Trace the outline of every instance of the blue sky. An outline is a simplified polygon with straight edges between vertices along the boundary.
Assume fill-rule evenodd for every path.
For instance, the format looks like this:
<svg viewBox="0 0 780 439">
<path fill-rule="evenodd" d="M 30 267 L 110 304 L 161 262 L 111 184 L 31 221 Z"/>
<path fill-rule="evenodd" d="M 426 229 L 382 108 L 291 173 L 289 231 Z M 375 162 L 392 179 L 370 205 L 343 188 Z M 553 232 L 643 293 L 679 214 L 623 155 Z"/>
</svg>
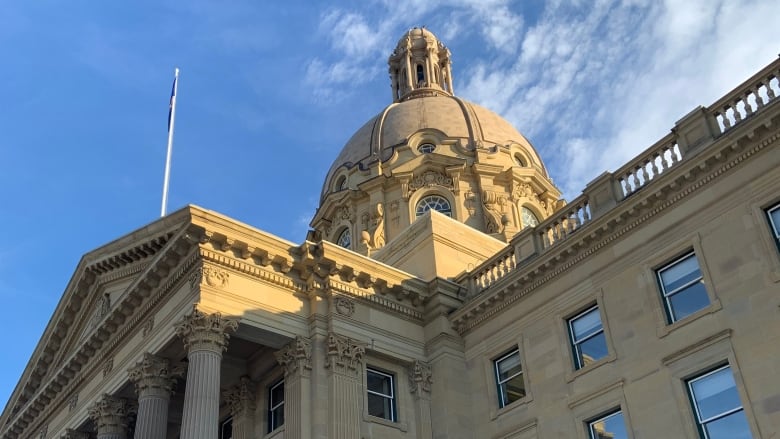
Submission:
<svg viewBox="0 0 780 439">
<path fill-rule="evenodd" d="M 81 255 L 158 218 L 165 156 L 168 101 L 174 66 L 181 68 L 169 205 L 172 211 L 189 203 L 215 210 L 295 242 L 301 242 L 316 207 L 323 176 L 345 142 L 359 126 L 391 102 L 385 61 L 401 34 L 410 27 L 426 25 L 452 50 L 456 94 L 498 112 L 517 126 L 539 150 L 557 184 L 569 199 L 577 196 L 587 182 L 605 170 L 613 170 L 666 134 L 676 121 L 698 105 L 708 105 L 778 56 L 780 15 L 773 0 L 571 0 L 361 0 L 334 2 L 290 0 L 283 2 L 238 0 L 227 2 L 148 0 L 129 2 L 10 0 L 0 2 L 0 227 L 7 234 L 0 245 L 0 298 L 6 310 L 0 332 L 4 358 L 0 362 L 0 405 L 9 397 L 77 264 Z"/>
</svg>

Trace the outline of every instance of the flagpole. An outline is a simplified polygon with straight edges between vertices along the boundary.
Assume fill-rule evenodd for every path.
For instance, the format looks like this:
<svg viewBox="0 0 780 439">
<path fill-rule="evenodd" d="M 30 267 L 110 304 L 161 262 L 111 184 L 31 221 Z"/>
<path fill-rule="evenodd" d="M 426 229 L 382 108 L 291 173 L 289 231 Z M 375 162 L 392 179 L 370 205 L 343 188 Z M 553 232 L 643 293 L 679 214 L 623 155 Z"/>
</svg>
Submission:
<svg viewBox="0 0 780 439">
<path fill-rule="evenodd" d="M 173 141 L 177 90 L 178 86 L 179 69 L 175 67 L 175 77 L 172 89 L 170 104 L 168 135 L 167 152 L 164 179 L 161 212 L 161 217 L 166 216 L 169 181 L 171 161 Z"/>
</svg>

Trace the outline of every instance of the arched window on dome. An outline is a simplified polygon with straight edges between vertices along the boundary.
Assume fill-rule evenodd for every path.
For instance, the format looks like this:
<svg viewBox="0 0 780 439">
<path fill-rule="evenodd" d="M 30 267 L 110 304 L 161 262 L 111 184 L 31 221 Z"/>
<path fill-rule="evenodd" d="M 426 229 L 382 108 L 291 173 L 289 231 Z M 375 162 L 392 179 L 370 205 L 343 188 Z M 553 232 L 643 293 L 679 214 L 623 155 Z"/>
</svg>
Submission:
<svg viewBox="0 0 780 439">
<path fill-rule="evenodd" d="M 347 180 L 346 176 L 341 175 L 337 180 L 335 186 L 335 191 L 341 191 L 347 189 Z"/>
<path fill-rule="evenodd" d="M 337 241 L 336 239 L 336 244 L 342 247 L 349 249 L 351 248 L 351 233 L 349 228 L 345 228 L 339 235 Z"/>
<path fill-rule="evenodd" d="M 421 64 L 417 64 L 416 69 L 418 86 L 422 85 L 424 83 L 425 79 L 423 66 Z"/>
<path fill-rule="evenodd" d="M 430 210 L 434 210 L 447 216 L 452 217 L 452 211 L 450 203 L 447 199 L 439 195 L 430 195 L 421 199 L 416 206 L 416 217 L 418 217 Z"/>
<path fill-rule="evenodd" d="M 522 228 L 533 227 L 537 226 L 540 222 L 538 218 L 535 213 L 528 208 L 524 206 L 521 209 Z"/>
</svg>

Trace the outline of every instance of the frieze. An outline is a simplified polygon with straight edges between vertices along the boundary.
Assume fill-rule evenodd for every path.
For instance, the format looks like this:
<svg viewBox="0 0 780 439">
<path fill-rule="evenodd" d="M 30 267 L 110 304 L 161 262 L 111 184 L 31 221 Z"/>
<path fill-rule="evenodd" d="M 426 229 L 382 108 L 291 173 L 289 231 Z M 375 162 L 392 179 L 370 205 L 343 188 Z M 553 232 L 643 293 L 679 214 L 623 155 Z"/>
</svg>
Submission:
<svg viewBox="0 0 780 439">
<path fill-rule="evenodd" d="M 74 393 L 67 401 L 67 403 L 68 411 L 71 412 L 77 408 L 79 395 L 78 393 Z"/>
<path fill-rule="evenodd" d="M 207 266 L 203 266 L 193 272 L 190 277 L 190 287 L 194 290 L 199 285 L 203 284 L 204 281 L 207 286 L 221 288 L 225 288 L 228 286 L 229 278 L 229 273 L 225 270 L 220 268 Z"/>
<path fill-rule="evenodd" d="M 114 357 L 109 357 L 103 364 L 102 369 L 101 367 L 102 375 L 105 378 L 113 369 L 114 361 Z"/>
</svg>

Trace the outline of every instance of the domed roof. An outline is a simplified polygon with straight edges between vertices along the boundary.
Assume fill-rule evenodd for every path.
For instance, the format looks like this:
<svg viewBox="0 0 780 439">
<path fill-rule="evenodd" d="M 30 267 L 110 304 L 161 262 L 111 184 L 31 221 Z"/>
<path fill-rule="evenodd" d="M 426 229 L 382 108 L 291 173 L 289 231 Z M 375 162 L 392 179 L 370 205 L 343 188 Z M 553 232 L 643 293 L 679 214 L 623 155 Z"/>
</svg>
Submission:
<svg viewBox="0 0 780 439">
<path fill-rule="evenodd" d="M 351 168 L 358 165 L 365 170 L 369 163 L 379 160 L 386 161 L 391 157 L 395 148 L 405 144 L 411 135 L 419 131 L 429 129 L 437 130 L 447 137 L 461 140 L 462 145 L 467 149 L 497 145 L 507 146 L 511 144 L 518 144 L 532 156 L 528 158 L 544 170 L 542 160 L 530 142 L 507 121 L 497 114 L 481 106 L 454 96 L 432 95 L 412 99 L 391 104 L 361 127 L 346 144 L 330 168 L 323 186 L 322 196 L 327 195 L 332 179 L 341 167 Z M 413 31 L 427 31 L 423 29 L 413 29 Z"/>
</svg>

